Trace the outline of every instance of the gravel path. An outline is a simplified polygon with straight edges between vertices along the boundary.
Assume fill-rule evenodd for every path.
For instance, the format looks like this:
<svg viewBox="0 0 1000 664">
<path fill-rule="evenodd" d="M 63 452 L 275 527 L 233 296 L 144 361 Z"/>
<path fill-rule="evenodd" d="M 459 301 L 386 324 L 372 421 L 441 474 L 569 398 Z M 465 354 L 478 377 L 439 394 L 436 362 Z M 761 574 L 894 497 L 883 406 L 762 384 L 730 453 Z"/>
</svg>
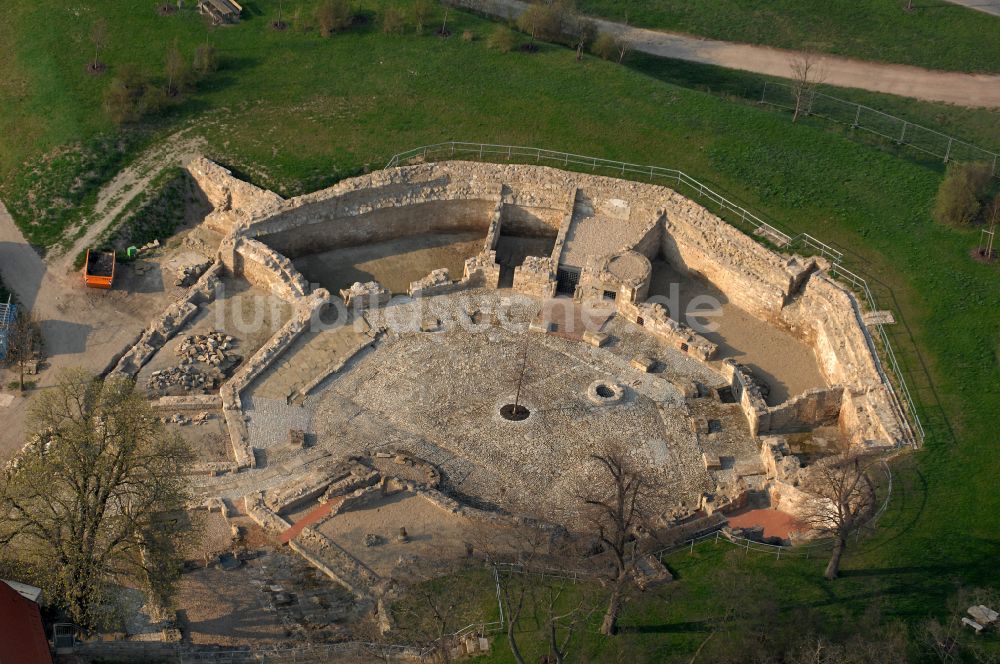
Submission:
<svg viewBox="0 0 1000 664">
<path fill-rule="evenodd" d="M 834 56 L 822 56 L 820 60 L 827 85 L 856 88 L 931 101 L 944 102 L 973 107 L 1000 108 L 1000 75 L 977 75 L 929 70 L 909 66 L 869 62 Z M 600 31 L 627 39 L 635 50 L 661 57 L 672 58 L 787 78 L 790 74 L 789 63 L 797 52 L 747 44 L 741 44 L 634 27 L 601 19 L 594 19 Z M 528 4 L 519 0 L 493 0 L 478 9 L 504 19 L 522 13 Z M 1000 0 L 967 0 L 957 3 L 991 13 L 1000 10 Z"/>
<path fill-rule="evenodd" d="M 1000 16 L 1000 0 L 945 0 L 948 2 L 966 7 L 978 11 L 996 16 Z"/>
</svg>

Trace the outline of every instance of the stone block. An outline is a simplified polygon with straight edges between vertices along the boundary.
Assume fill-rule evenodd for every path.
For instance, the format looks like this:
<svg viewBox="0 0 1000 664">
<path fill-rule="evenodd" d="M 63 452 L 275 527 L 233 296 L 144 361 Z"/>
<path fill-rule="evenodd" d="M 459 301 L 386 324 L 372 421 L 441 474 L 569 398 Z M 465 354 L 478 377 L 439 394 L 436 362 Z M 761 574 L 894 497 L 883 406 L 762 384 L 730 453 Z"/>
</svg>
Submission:
<svg viewBox="0 0 1000 664">
<path fill-rule="evenodd" d="M 651 373 L 656 365 L 656 360 L 644 355 L 634 357 L 630 362 L 630 365 L 634 368 L 646 373 Z"/>
<path fill-rule="evenodd" d="M 610 340 L 610 336 L 606 333 L 591 331 L 589 330 L 584 332 L 583 337 L 583 341 L 593 346 L 598 348 L 606 346 Z"/>
<path fill-rule="evenodd" d="M 712 471 L 717 471 L 722 470 L 723 467 L 722 458 L 715 455 L 711 455 L 707 453 L 702 453 L 702 461 L 706 469 Z"/>
</svg>

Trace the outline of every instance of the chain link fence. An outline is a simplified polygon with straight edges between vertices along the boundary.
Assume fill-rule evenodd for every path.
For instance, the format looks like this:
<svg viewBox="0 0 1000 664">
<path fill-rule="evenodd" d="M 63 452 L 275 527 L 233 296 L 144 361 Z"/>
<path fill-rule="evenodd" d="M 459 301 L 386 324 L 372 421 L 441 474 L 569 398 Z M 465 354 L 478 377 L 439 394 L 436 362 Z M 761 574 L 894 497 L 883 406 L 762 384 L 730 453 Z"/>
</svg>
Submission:
<svg viewBox="0 0 1000 664">
<path fill-rule="evenodd" d="M 387 162 L 386 169 L 414 162 L 453 159 L 475 159 L 483 161 L 526 163 L 532 162 L 581 171 L 587 170 L 617 177 L 628 177 L 670 186 L 692 198 L 765 244 L 789 251 L 795 250 L 824 257 L 831 262 L 830 274 L 850 286 L 852 291 L 862 297 L 871 311 L 879 311 L 878 304 L 866 281 L 855 273 L 843 267 L 844 257 L 842 252 L 806 233 L 791 235 L 715 190 L 679 170 L 624 162 L 531 147 L 453 141 L 415 148 L 395 155 Z M 874 338 L 863 320 L 855 297 L 856 314 L 872 353 L 879 374 L 890 395 L 895 410 L 904 428 L 907 442 L 916 448 L 923 443 L 925 432 L 914 401 L 883 325 L 876 320 L 871 325 L 877 330 Z M 890 367 L 887 372 L 881 358 L 884 353 Z"/>
<path fill-rule="evenodd" d="M 899 144 L 940 159 L 944 162 L 971 163 L 975 162 L 987 164 L 994 176 L 1000 178 L 1000 154 L 977 146 L 934 130 L 864 105 L 835 97 L 814 90 L 802 100 L 801 112 L 806 115 L 812 115 L 874 134 Z M 765 82 L 760 99 L 761 103 L 794 111 L 796 107 L 795 89 L 791 85 L 775 82 Z"/>
</svg>

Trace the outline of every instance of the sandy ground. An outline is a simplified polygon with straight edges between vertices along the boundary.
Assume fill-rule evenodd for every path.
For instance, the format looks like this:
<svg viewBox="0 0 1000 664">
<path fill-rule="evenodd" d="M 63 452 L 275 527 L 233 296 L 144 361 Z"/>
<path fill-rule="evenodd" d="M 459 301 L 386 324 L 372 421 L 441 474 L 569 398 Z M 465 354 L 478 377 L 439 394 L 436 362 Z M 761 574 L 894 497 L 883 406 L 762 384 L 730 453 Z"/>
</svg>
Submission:
<svg viewBox="0 0 1000 664">
<path fill-rule="evenodd" d="M 663 260 L 653 261 L 653 272 L 650 295 L 669 295 L 671 283 L 679 284 L 679 303 L 681 311 L 685 311 L 692 298 L 701 295 L 714 296 L 721 304 L 721 315 L 704 321 L 713 321 L 719 324 L 718 331 L 702 333 L 705 338 L 719 346 L 718 359 L 732 358 L 750 367 L 755 375 L 767 382 L 771 390 L 766 402 L 770 405 L 776 405 L 808 389 L 825 386 L 812 348 L 792 335 L 757 318 L 727 301 L 724 295 L 708 282 L 679 273 Z"/>
<path fill-rule="evenodd" d="M 466 520 L 445 512 L 421 497 L 409 492 L 400 492 L 359 509 L 341 513 L 326 521 L 319 527 L 320 531 L 381 576 L 391 576 L 398 567 L 414 568 L 449 560 L 460 559 L 466 555 L 466 543 L 475 538 L 472 525 Z M 382 538 L 382 543 L 375 546 L 365 546 L 365 534 L 373 534 Z M 406 543 L 398 540 L 399 528 L 405 528 L 408 536 Z"/>
<path fill-rule="evenodd" d="M 185 639 L 193 643 L 258 646 L 279 643 L 292 645 L 303 640 L 324 641 L 342 637 L 342 624 L 353 617 L 354 603 L 348 592 L 293 553 L 268 550 L 237 569 L 229 571 L 216 567 L 205 568 L 186 573 L 180 579 L 177 601 Z"/>
<path fill-rule="evenodd" d="M 169 432 L 178 434 L 190 444 L 195 454 L 197 462 L 233 462 L 232 448 L 225 422 L 220 413 L 213 413 L 210 419 L 203 423 L 192 423 L 184 425 L 169 422 L 165 426 Z M 190 411 L 183 414 L 190 418 L 198 413 Z M 168 416 L 172 413 L 160 412 L 160 416 Z"/>
<path fill-rule="evenodd" d="M 964 106 L 995 108 L 1000 107 L 1000 75 L 976 75 L 928 70 L 910 66 L 870 62 L 835 56 L 824 55 L 819 58 L 821 68 L 825 73 L 824 83 L 833 86 L 862 89 L 932 101 L 952 103 Z M 728 42 L 675 33 L 639 28 L 600 19 L 593 19 L 599 32 L 626 39 L 634 50 L 661 57 L 672 58 L 786 78 L 790 77 L 790 61 L 801 54 L 796 52 L 755 45 Z M 524 11 L 528 4 L 519 0 L 499 0 L 481 9 L 486 12 L 495 11 L 505 20 Z M 992 4 L 996 0 L 970 0 L 958 3 L 968 6 Z"/>
<path fill-rule="evenodd" d="M 86 288 L 79 272 L 48 266 L 25 240 L 4 207 L 0 203 L 0 275 L 5 285 L 16 293 L 22 305 L 28 307 L 39 322 L 45 346 L 46 366 L 39 376 L 34 377 L 40 390 L 52 384 L 59 369 L 79 366 L 94 371 L 103 370 L 112 357 L 134 341 L 154 313 L 161 310 L 183 291 L 162 275 L 157 259 L 149 271 L 139 275 L 131 266 L 119 266 L 114 288 L 106 291 Z M 23 443 L 23 422 L 31 395 L 25 398 L 17 398 L 8 406 L 0 408 L 0 419 L 5 423 L 0 429 L 0 460 L 7 458 Z"/>
<path fill-rule="evenodd" d="M 764 537 L 779 537 L 783 539 L 788 539 L 790 531 L 803 530 L 792 515 L 773 509 L 753 509 L 740 512 L 727 516 L 730 526 L 734 528 L 744 528 L 756 526 L 764 527 Z"/>
<path fill-rule="evenodd" d="M 343 248 L 299 257 L 292 262 L 308 281 L 319 284 L 335 294 L 357 282 L 377 281 L 395 294 L 406 294 L 410 283 L 426 276 L 433 270 L 444 267 L 448 268 L 452 281 L 463 277 L 465 259 L 477 254 L 482 250 L 484 238 L 479 232 L 451 234 L 430 234 L 414 236 L 356 247 Z"/>
</svg>

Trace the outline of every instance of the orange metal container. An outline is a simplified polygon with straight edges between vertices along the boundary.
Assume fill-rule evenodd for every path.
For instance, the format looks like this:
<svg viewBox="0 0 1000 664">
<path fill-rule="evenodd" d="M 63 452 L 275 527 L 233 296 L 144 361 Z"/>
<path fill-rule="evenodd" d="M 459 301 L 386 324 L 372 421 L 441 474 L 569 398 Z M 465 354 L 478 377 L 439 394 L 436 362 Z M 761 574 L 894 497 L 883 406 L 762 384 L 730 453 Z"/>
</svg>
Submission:
<svg viewBox="0 0 1000 664">
<path fill-rule="evenodd" d="M 84 271 L 85 282 L 87 287 L 109 289 L 112 287 L 115 271 L 115 256 L 114 252 L 96 252 L 88 249 Z"/>
</svg>

